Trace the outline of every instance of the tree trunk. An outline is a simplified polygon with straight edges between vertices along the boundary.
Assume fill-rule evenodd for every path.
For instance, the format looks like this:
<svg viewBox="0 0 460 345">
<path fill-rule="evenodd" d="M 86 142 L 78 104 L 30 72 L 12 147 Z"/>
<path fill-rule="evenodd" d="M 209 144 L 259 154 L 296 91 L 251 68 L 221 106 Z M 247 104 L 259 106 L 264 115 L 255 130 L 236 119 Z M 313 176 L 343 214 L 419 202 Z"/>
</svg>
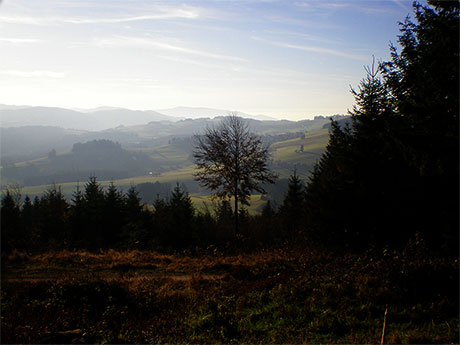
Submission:
<svg viewBox="0 0 460 345">
<path fill-rule="evenodd" d="M 235 199 L 234 211 L 235 225 L 235 237 L 238 233 L 238 190 L 237 185 L 236 185 L 234 197 Z"/>
</svg>

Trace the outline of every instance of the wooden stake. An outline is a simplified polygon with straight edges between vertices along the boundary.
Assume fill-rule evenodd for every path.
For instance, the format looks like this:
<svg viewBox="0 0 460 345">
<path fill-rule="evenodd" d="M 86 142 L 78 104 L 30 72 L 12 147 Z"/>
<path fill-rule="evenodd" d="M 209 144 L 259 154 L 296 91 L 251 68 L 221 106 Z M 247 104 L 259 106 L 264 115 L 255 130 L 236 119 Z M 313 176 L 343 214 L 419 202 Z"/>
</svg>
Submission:
<svg viewBox="0 0 460 345">
<path fill-rule="evenodd" d="M 386 308 L 384 316 L 383 326 L 381 340 L 381 345 L 383 345 L 384 341 L 385 332 L 386 320 L 388 308 Z"/>
</svg>

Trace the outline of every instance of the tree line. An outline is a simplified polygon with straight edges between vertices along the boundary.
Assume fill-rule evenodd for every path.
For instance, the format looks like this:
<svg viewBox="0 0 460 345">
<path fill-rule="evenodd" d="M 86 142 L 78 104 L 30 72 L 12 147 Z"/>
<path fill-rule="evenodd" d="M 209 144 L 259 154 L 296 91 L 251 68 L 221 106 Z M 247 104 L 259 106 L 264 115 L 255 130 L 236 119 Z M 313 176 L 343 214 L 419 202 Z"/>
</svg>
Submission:
<svg viewBox="0 0 460 345">
<path fill-rule="evenodd" d="M 89 178 L 83 189 L 77 187 L 70 202 L 66 200 L 59 186 L 53 185 L 40 197 L 35 197 L 32 201 L 27 195 L 21 203 L 21 195 L 15 190 L 7 190 L 1 200 L 1 243 L 2 253 L 8 253 L 15 249 L 34 253 L 48 250 L 77 249 L 96 250 L 112 248 L 123 249 L 148 249 L 164 251 L 177 251 L 203 249 L 210 247 L 219 247 L 223 250 L 235 248 L 251 249 L 268 245 L 280 244 L 288 238 L 288 230 L 277 217 L 277 212 L 269 200 L 260 215 L 249 215 L 247 208 L 240 208 L 236 216 L 229 201 L 224 200 L 202 210 L 196 210 L 190 196 L 178 183 L 167 198 L 158 198 L 151 204 L 142 203 L 138 192 L 134 186 L 123 193 L 112 182 L 105 190 L 94 176 Z M 235 221 L 238 221 L 239 232 L 236 237 L 234 231 Z M 282 209 L 291 210 L 291 204 L 286 204 Z"/>
</svg>

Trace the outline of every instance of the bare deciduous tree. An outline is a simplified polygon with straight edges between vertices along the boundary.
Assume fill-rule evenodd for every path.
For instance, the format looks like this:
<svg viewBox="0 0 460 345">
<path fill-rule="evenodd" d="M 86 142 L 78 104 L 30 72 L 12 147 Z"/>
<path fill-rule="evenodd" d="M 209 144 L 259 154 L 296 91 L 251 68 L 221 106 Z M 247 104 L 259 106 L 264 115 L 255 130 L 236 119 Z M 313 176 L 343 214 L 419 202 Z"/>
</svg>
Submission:
<svg viewBox="0 0 460 345">
<path fill-rule="evenodd" d="M 197 144 L 193 155 L 198 169 L 194 176 L 201 186 L 205 187 L 213 191 L 215 197 L 224 199 L 234 197 L 235 232 L 238 232 L 238 204 L 249 205 L 249 196 L 252 191 L 265 193 L 261 183 L 273 183 L 276 175 L 270 171 L 267 165 L 269 158 L 268 149 L 262 143 L 260 138 L 249 131 L 248 123 L 233 113 L 221 122 L 217 127 L 207 128 L 205 134 L 197 137 Z"/>
</svg>

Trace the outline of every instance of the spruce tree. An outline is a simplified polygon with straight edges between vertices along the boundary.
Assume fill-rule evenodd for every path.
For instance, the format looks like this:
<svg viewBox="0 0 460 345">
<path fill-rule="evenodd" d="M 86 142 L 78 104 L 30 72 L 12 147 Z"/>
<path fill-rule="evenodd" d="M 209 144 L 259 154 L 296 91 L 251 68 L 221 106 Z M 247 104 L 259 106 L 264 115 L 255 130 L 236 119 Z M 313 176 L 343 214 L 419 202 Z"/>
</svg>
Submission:
<svg viewBox="0 0 460 345">
<path fill-rule="evenodd" d="M 125 222 L 129 222 L 134 221 L 138 218 L 142 211 L 143 207 L 139 193 L 135 187 L 136 186 L 131 186 L 126 193 L 124 197 L 124 204 Z"/>
<path fill-rule="evenodd" d="M 12 193 L 8 188 L 4 194 L 1 199 L 1 249 L 2 253 L 6 252 L 7 253 L 14 249 L 21 249 L 23 240 L 21 232 L 21 214 L 19 206 Z"/>
<path fill-rule="evenodd" d="M 61 190 L 61 187 L 53 184 L 50 188 L 46 190 L 44 194 L 40 199 L 39 215 L 41 227 L 39 232 L 42 239 L 50 249 L 59 250 L 67 248 L 69 244 L 70 234 L 69 224 L 68 220 L 69 216 L 69 206 Z"/>
<path fill-rule="evenodd" d="M 275 215 L 275 211 L 272 205 L 271 200 L 267 200 L 267 201 L 264 205 L 261 212 L 262 216 L 262 217 L 266 218 L 270 218 L 274 216 Z"/>
<path fill-rule="evenodd" d="M 82 200 L 82 228 L 79 229 L 77 236 L 77 240 L 89 249 L 95 249 L 105 247 L 106 243 L 104 239 L 105 226 L 103 214 L 102 210 L 103 210 L 105 202 L 105 198 L 103 190 L 101 186 L 97 180 L 96 176 L 91 176 L 85 186 Z"/>
<path fill-rule="evenodd" d="M 124 196 L 123 211 L 124 217 L 123 221 L 122 236 L 124 240 L 123 246 L 130 248 L 139 248 L 143 249 L 149 247 L 152 235 L 151 232 L 151 213 L 145 209 L 138 192 L 135 186 L 131 186 Z"/>
<path fill-rule="evenodd" d="M 405 150 L 408 165 L 417 172 L 417 187 L 418 193 L 412 202 L 417 210 L 418 220 L 413 226 L 419 228 L 430 241 L 439 245 L 445 242 L 453 253 L 458 251 L 458 245 L 459 173 L 459 46 L 459 1 L 429 1 L 427 6 L 414 3 L 416 23 L 407 18 L 401 25 L 401 35 L 398 40 L 401 47 L 400 52 L 395 46 L 391 47 L 392 59 L 382 66 L 386 84 L 394 99 L 395 108 L 404 120 L 399 138 Z"/>
<path fill-rule="evenodd" d="M 401 26 L 400 44 L 402 48 L 400 53 L 392 46 L 392 60 L 366 70 L 367 76 L 353 93 L 357 104 L 351 109 L 352 122 L 350 128 L 333 122 L 329 141 L 326 150 L 314 170 L 307 185 L 307 207 L 309 230 L 324 242 L 363 248 L 367 245 L 402 245 L 417 232 L 421 232 L 437 248 L 442 244 L 457 243 L 458 233 L 458 34 L 458 2 L 428 1 L 429 7 L 414 3 L 416 24 L 407 19 Z"/>
<path fill-rule="evenodd" d="M 77 183 L 76 190 L 72 194 L 70 209 L 70 218 L 71 238 L 71 242 L 73 247 L 79 247 L 83 245 L 80 231 L 83 231 L 84 222 L 83 213 L 84 215 L 83 206 L 83 194 L 80 188 L 79 183 Z"/>
<path fill-rule="evenodd" d="M 280 208 L 280 214 L 283 219 L 283 223 L 284 227 L 287 232 L 287 235 L 292 235 L 294 231 L 298 230 L 302 226 L 304 222 L 305 202 L 305 193 L 304 184 L 297 174 L 296 168 L 290 176 L 288 183 L 288 190 L 284 198 L 283 203 Z"/>
<path fill-rule="evenodd" d="M 33 223 L 33 221 L 34 211 L 32 202 L 29 196 L 27 195 L 26 195 L 21 211 L 21 215 L 23 219 L 24 223 L 25 226 L 31 228 Z"/>
<path fill-rule="evenodd" d="M 112 246 L 116 245 L 116 243 L 120 241 L 121 231 L 124 222 L 123 215 L 123 204 L 124 202 L 122 193 L 118 190 L 112 181 L 109 186 L 104 196 L 104 206 L 101 212 L 103 212 L 104 223 L 104 227 L 103 236 L 106 242 Z"/>
<path fill-rule="evenodd" d="M 195 212 L 192 201 L 188 193 L 180 187 L 179 183 L 177 183 L 172 193 L 168 204 L 171 215 L 171 219 L 172 223 L 171 226 L 175 239 L 175 245 L 179 248 L 184 248 L 192 244 L 193 236 L 193 224 Z"/>
</svg>

